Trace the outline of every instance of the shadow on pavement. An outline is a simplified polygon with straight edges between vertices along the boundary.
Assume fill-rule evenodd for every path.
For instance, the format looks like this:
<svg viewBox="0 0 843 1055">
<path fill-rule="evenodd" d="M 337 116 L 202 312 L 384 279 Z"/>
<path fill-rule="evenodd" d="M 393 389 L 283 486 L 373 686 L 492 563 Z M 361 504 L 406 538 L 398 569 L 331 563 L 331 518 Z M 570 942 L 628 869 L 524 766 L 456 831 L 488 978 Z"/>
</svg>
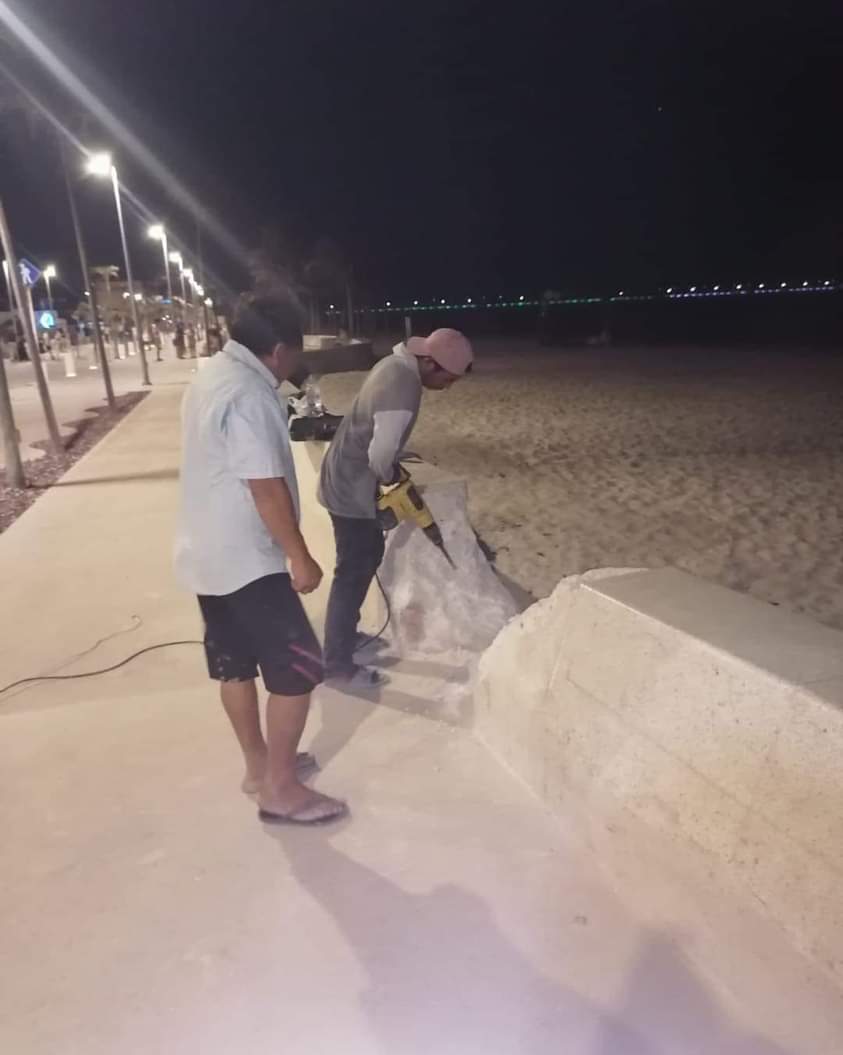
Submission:
<svg viewBox="0 0 843 1055">
<path fill-rule="evenodd" d="M 265 830 L 277 842 L 297 880 L 334 922 L 367 976 L 359 1000 L 377 1046 L 372 1049 L 387 1055 L 515 1055 L 559 1055 L 563 1052 L 607 1055 L 786 1055 L 780 1048 L 734 1030 L 666 934 L 647 932 L 620 1001 L 607 991 L 604 1007 L 564 986 L 537 969 L 500 929 L 489 906 L 477 895 L 450 881 L 421 894 L 409 891 L 336 849 L 331 842 L 339 828 L 328 831 Z M 565 956 L 565 936 L 560 936 L 560 955 Z"/>
<path fill-rule="evenodd" d="M 324 767 L 348 744 L 377 706 L 462 728 L 470 728 L 473 720 L 473 694 L 468 688 L 452 699 L 421 696 L 399 690 L 395 685 L 395 677 L 404 674 L 429 678 L 436 692 L 468 685 L 469 674 L 465 668 L 425 660 L 412 660 L 395 657 L 383 657 L 371 664 L 387 671 L 390 681 L 381 686 L 348 688 L 324 687 L 320 689 L 322 725 L 309 747 Z"/>
<path fill-rule="evenodd" d="M 320 767 L 324 769 L 335 756 L 352 740 L 357 731 L 373 712 L 377 703 L 377 690 L 373 690 L 366 695 L 359 695 L 322 688 L 321 707 L 322 725 L 308 748 L 318 759 Z"/>
<path fill-rule="evenodd" d="M 412 659 L 389 655 L 389 656 L 374 656 L 368 665 L 387 671 L 396 671 L 397 673 L 415 675 L 422 677 L 438 679 L 449 684 L 466 684 L 469 680 L 469 672 L 466 667 L 446 664 L 425 658 L 419 659 Z"/>
</svg>

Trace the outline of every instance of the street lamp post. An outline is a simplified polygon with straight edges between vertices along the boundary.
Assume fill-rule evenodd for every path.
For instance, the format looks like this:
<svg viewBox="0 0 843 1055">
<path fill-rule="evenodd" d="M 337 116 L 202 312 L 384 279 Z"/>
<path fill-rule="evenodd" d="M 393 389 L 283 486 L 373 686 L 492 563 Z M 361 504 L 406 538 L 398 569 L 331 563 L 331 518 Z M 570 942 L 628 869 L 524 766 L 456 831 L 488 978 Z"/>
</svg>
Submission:
<svg viewBox="0 0 843 1055">
<path fill-rule="evenodd" d="M 197 352 L 196 339 L 197 341 L 197 319 L 195 297 L 195 280 L 193 268 L 184 269 L 183 276 L 187 281 L 190 294 L 190 321 L 188 342 L 191 358 L 196 358 Z"/>
<path fill-rule="evenodd" d="M 88 264 L 87 254 L 77 208 L 75 195 L 68 162 L 66 143 L 62 138 L 60 150 L 71 216 L 84 285 L 87 292 L 91 311 L 95 351 L 93 357 L 94 362 L 88 367 L 93 369 L 97 358 L 101 368 L 109 409 L 113 411 L 115 407 L 115 399 L 109 365 L 107 361 L 100 323 L 96 289 Z"/>
<path fill-rule="evenodd" d="M 7 481 L 11 487 L 22 491 L 26 486 L 26 479 L 23 467 L 18 440 L 18 431 L 16 427 L 6 371 L 4 357 L 0 351 L 0 432 L 2 436 L 4 460 Z"/>
<path fill-rule="evenodd" d="M 33 368 L 47 426 L 50 443 L 54 453 L 61 453 L 64 449 L 50 394 L 31 313 L 27 309 L 28 302 L 21 275 L 18 269 L 18 263 L 2 199 L 0 199 L 0 240 L 8 267 L 7 274 L 17 306 L 24 339 Z"/>
<path fill-rule="evenodd" d="M 166 230 L 164 226 L 160 224 L 156 224 L 149 227 L 148 232 L 149 237 L 160 242 L 162 247 L 165 271 L 168 300 L 172 303 L 173 295 L 171 277 L 169 264 L 171 256 L 168 252 L 168 242 Z"/>
<path fill-rule="evenodd" d="M 178 266 L 179 270 L 181 289 L 181 306 L 182 324 L 186 327 L 186 297 L 185 276 L 184 263 L 182 254 L 178 251 L 174 251 L 169 253 L 169 260 Z"/>
<path fill-rule="evenodd" d="M 201 330 L 203 338 L 207 346 L 208 332 L 208 313 L 207 306 L 205 302 L 206 298 L 205 290 L 201 283 L 197 285 L 196 290 L 202 312 Z"/>
<path fill-rule="evenodd" d="M 8 262 L 4 257 L 2 264 L 10 312 L 15 325 L 15 344 L 17 343 L 18 329 L 20 325 L 17 315 L 16 303 L 14 298 L 10 279 Z M 23 332 L 21 327 L 20 333 Z"/>
<path fill-rule="evenodd" d="M 19 435 L 16 426 L 5 365 L 2 343 L 0 343 L 0 433 L 2 434 L 4 461 L 7 481 L 11 487 L 22 491 L 26 486 L 26 479 L 20 452 Z M 4 257 L 3 265 L 9 302 L 10 311 L 14 320 L 14 302 L 12 294 L 7 262 Z"/>
<path fill-rule="evenodd" d="M 205 290 L 201 283 L 193 281 L 192 286 L 196 316 L 196 322 L 198 333 L 205 340 L 207 336 L 207 312 L 205 304 Z M 202 318 L 200 323 L 198 310 L 201 306 L 202 312 Z"/>
<path fill-rule="evenodd" d="M 144 339 L 143 335 L 144 329 L 148 322 L 144 308 L 145 302 L 143 295 L 140 293 L 135 293 L 134 297 L 138 318 L 140 325 L 139 336 L 142 343 Z"/>
<path fill-rule="evenodd" d="M 112 184 L 121 238 L 134 330 L 134 343 L 141 360 L 143 385 L 147 386 L 151 385 L 143 338 L 140 328 L 137 305 L 135 298 L 130 256 L 123 217 L 122 204 L 117 171 L 109 154 L 96 154 L 90 156 L 87 165 L 87 171 L 92 175 L 110 177 Z"/>
</svg>

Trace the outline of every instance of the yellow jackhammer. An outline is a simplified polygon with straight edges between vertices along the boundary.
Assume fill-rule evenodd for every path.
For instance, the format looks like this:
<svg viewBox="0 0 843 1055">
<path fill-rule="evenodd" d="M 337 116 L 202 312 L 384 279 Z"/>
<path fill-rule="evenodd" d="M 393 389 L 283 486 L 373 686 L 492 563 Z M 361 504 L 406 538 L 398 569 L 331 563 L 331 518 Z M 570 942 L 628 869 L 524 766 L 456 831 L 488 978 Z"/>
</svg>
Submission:
<svg viewBox="0 0 843 1055">
<path fill-rule="evenodd" d="M 377 500 L 378 522 L 385 531 L 392 530 L 402 521 L 412 521 L 441 552 L 456 571 L 456 566 L 448 553 L 443 540 L 442 533 L 406 469 L 399 465 L 399 478 L 397 482 L 379 487 Z"/>
</svg>

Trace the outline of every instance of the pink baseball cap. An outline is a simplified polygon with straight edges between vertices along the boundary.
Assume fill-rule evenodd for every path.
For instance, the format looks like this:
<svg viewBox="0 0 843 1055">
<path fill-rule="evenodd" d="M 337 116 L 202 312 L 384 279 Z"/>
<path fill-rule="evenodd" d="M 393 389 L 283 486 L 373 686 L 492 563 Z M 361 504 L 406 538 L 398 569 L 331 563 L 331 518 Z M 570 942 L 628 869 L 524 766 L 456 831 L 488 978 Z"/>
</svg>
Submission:
<svg viewBox="0 0 843 1055">
<path fill-rule="evenodd" d="M 443 369 L 456 376 L 462 376 L 467 372 L 473 361 L 473 352 L 469 340 L 459 331 L 447 328 L 441 328 L 434 331 L 426 338 L 412 337 L 407 341 L 407 349 L 419 358 L 427 357 L 433 360 Z"/>
</svg>

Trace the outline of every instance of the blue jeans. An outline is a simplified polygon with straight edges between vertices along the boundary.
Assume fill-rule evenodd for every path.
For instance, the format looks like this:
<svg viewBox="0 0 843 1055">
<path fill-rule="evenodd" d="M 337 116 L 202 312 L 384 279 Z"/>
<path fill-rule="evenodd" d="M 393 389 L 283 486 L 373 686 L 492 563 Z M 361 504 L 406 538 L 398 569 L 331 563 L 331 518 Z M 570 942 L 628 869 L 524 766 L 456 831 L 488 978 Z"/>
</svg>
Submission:
<svg viewBox="0 0 843 1055">
<path fill-rule="evenodd" d="M 337 553 L 336 566 L 328 603 L 325 630 L 325 664 L 328 675 L 348 672 L 353 668 L 356 639 L 361 607 L 384 556 L 385 546 L 382 530 L 376 520 L 348 518 L 331 514 Z"/>
</svg>

